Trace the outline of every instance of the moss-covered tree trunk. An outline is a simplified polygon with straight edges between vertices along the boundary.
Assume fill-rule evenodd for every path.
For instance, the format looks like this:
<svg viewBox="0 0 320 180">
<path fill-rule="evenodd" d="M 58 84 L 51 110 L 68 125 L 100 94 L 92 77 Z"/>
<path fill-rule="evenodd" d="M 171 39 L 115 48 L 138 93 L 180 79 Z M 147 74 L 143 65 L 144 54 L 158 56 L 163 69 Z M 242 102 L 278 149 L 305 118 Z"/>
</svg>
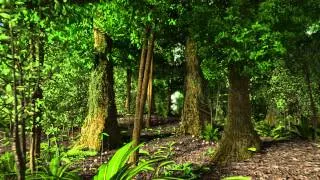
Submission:
<svg viewBox="0 0 320 180">
<path fill-rule="evenodd" d="M 137 92 L 136 103 L 136 107 L 134 123 L 134 127 L 132 137 L 133 142 L 133 146 L 137 146 L 140 142 L 140 137 L 143 119 L 143 116 L 144 108 L 146 100 L 147 90 L 149 79 L 151 65 L 152 55 L 153 57 L 154 39 L 154 32 L 151 30 L 147 28 L 145 34 L 145 38 L 143 44 L 139 68 L 138 87 Z M 135 163 L 137 162 L 138 156 L 137 152 L 134 152 L 130 158 L 130 162 Z"/>
<path fill-rule="evenodd" d="M 115 104 L 114 82 L 113 73 L 113 65 L 108 55 L 111 53 L 112 41 L 106 34 L 95 28 L 94 33 L 95 67 L 91 75 L 89 87 L 88 112 L 85 122 L 81 130 L 81 136 L 76 146 L 80 148 L 87 148 L 95 150 L 99 150 L 101 146 L 101 133 L 105 132 L 110 136 L 106 138 L 107 140 L 107 146 L 110 148 L 114 148 L 121 144 L 121 138 L 119 129 L 117 121 L 117 112 Z"/>
<path fill-rule="evenodd" d="M 185 96 L 183 110 L 181 118 L 181 131 L 185 134 L 191 134 L 196 136 L 200 135 L 205 120 L 209 120 L 210 116 L 206 112 L 208 108 L 206 102 L 205 104 L 202 82 L 203 84 L 203 79 L 201 75 L 200 68 L 200 64 L 197 55 L 197 50 L 195 41 L 189 38 L 188 37 L 186 44 L 186 69 L 185 92 Z"/>
<path fill-rule="evenodd" d="M 228 117 L 227 122 L 226 122 L 223 136 L 220 142 L 216 154 L 213 160 L 219 164 L 225 164 L 229 162 L 237 161 L 249 158 L 253 154 L 247 148 L 256 148 L 257 152 L 260 148 L 260 140 L 257 134 L 254 130 L 253 125 L 251 121 L 251 106 L 249 96 L 249 78 L 241 73 L 240 68 L 232 64 L 229 69 L 229 82 Z"/>
</svg>

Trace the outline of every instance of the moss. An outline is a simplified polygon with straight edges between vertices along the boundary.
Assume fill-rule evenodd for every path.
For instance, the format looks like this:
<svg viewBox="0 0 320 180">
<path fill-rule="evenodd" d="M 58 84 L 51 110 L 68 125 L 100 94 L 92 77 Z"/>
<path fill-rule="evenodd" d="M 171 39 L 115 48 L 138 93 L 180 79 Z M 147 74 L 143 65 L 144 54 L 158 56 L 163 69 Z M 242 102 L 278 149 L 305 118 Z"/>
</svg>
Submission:
<svg viewBox="0 0 320 180">
<path fill-rule="evenodd" d="M 184 104 L 181 119 L 181 124 L 180 131 L 184 134 L 191 134 L 197 136 L 201 135 L 202 128 L 204 121 L 208 119 L 206 113 L 201 111 L 201 108 L 208 109 L 207 105 L 204 101 L 204 97 L 202 83 L 203 80 L 200 74 L 200 70 L 199 61 L 196 52 L 196 43 L 192 40 L 188 39 L 186 47 L 186 54 L 187 58 L 186 65 L 187 69 L 186 84 L 186 90 Z"/>
<path fill-rule="evenodd" d="M 88 108 L 89 108 L 87 117 L 83 126 L 82 126 L 80 139 L 75 146 L 82 148 L 87 148 L 95 150 L 99 150 L 101 144 L 100 135 L 103 131 L 105 124 L 105 120 L 107 116 L 107 102 L 104 91 L 105 87 L 105 80 L 104 82 L 106 64 L 102 62 L 91 74 L 89 89 Z"/>
</svg>

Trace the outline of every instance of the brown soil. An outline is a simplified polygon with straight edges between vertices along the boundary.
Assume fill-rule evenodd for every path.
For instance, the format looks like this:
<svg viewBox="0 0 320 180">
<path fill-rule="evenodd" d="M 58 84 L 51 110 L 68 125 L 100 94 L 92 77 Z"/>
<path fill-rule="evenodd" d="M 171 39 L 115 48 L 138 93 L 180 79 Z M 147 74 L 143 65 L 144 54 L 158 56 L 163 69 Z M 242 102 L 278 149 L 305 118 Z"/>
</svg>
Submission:
<svg viewBox="0 0 320 180">
<path fill-rule="evenodd" d="M 208 142 L 192 136 L 181 136 L 173 134 L 169 136 L 160 137 L 161 134 L 167 134 L 178 128 L 178 124 L 172 124 L 165 128 L 160 126 L 149 130 L 144 130 L 143 136 L 149 136 L 145 139 L 151 139 L 153 134 L 156 138 L 147 142 L 143 148 L 151 153 L 155 152 L 162 147 L 167 147 L 171 144 L 174 143 L 172 150 L 172 160 L 180 164 L 187 163 L 191 163 L 198 167 L 209 167 L 210 171 L 202 174 L 200 179 L 220 179 L 224 177 L 235 176 L 249 176 L 253 179 L 269 179 L 273 180 L 284 179 L 301 179 L 320 180 L 320 146 L 312 142 L 300 140 L 280 141 L 276 141 L 264 140 L 262 151 L 257 153 L 250 159 L 236 163 L 230 163 L 229 165 L 222 167 L 215 166 L 211 161 L 212 152 L 217 145 L 213 142 Z M 95 174 L 96 170 L 100 163 L 100 159 L 96 157 L 85 159 L 86 162 L 82 164 L 86 171 L 82 173 L 89 175 Z M 106 161 L 115 151 L 110 151 L 103 157 L 103 161 Z"/>
</svg>

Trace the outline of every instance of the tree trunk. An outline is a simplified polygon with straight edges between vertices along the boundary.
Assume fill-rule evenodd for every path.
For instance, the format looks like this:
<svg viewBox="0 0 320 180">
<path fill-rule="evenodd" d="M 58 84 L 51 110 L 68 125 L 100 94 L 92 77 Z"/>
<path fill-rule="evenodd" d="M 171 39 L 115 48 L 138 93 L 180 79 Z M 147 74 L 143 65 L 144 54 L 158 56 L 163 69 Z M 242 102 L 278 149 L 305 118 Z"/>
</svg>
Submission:
<svg viewBox="0 0 320 180">
<path fill-rule="evenodd" d="M 147 93 L 147 97 L 148 111 L 146 122 L 146 127 L 149 128 L 150 128 L 151 122 L 151 117 L 153 106 L 153 82 L 152 84 L 153 80 L 153 58 L 152 56 L 151 61 L 149 77 Z"/>
<path fill-rule="evenodd" d="M 167 97 L 167 117 L 171 117 L 172 116 L 171 107 L 172 104 L 171 101 L 172 103 L 171 98 L 172 92 L 171 83 L 171 79 L 169 78 L 168 82 Z"/>
<path fill-rule="evenodd" d="M 152 30 L 150 33 L 149 39 L 145 38 L 142 50 L 141 55 L 139 70 L 138 89 L 137 88 L 136 107 L 133 134 L 132 133 L 133 146 L 137 146 L 140 142 L 140 135 L 142 126 L 143 118 L 144 107 L 146 99 L 147 90 L 150 72 L 151 64 L 151 60 L 153 55 L 154 41 L 154 33 Z M 138 153 L 136 152 L 138 151 L 134 152 L 130 158 L 130 162 L 135 163 L 136 163 L 138 158 Z M 151 30 L 147 29 L 146 32 L 146 37 L 148 37 L 149 31 Z"/>
<path fill-rule="evenodd" d="M 13 140 L 14 138 L 13 151 L 15 152 L 15 156 L 17 171 L 17 179 L 20 180 L 24 180 L 25 178 L 25 172 L 26 168 L 25 161 L 25 154 L 24 150 L 25 142 L 21 142 L 21 140 L 25 140 L 22 137 L 25 131 L 24 126 L 19 127 L 20 125 L 19 119 L 18 104 L 17 80 L 16 73 L 16 64 L 15 50 L 14 41 L 13 30 L 11 26 L 10 28 L 11 46 L 11 50 L 13 62 L 12 70 L 13 72 L 13 95 L 14 99 L 13 104 L 13 115 L 14 127 Z"/>
<path fill-rule="evenodd" d="M 130 68 L 128 68 L 127 71 L 126 89 L 126 100 L 125 107 L 128 115 L 129 113 L 130 115 L 131 108 L 130 110 L 131 98 L 131 84 L 132 72 Z"/>
<path fill-rule="evenodd" d="M 89 95 L 88 104 L 89 110 L 84 124 L 81 130 L 81 136 L 79 140 L 76 145 L 76 147 L 81 148 L 87 148 L 95 150 L 99 150 L 101 146 L 101 136 L 104 131 L 109 135 L 108 139 L 108 143 L 110 148 L 114 148 L 121 144 L 121 140 L 120 133 L 117 121 L 117 118 L 115 102 L 115 96 L 113 87 L 114 83 L 113 74 L 113 66 L 111 60 L 106 56 L 111 52 L 112 40 L 106 34 L 95 28 L 94 29 L 94 33 L 95 63 L 95 67 L 91 75 L 89 87 Z"/>
<path fill-rule="evenodd" d="M 220 164 L 226 164 L 226 163 L 245 159 L 249 158 L 253 154 L 247 148 L 256 148 L 257 152 L 260 148 L 260 140 L 257 134 L 254 130 L 253 125 L 251 121 L 251 108 L 249 96 L 249 77 L 241 74 L 240 68 L 233 65 L 229 68 L 229 88 L 228 111 L 228 119 L 225 125 L 224 132 L 223 136 L 220 143 L 214 158 L 214 161 Z"/>
<path fill-rule="evenodd" d="M 38 73 L 38 77 L 37 82 L 35 82 L 36 86 L 32 96 L 32 102 L 34 110 L 34 112 L 32 124 L 32 133 L 30 143 L 30 155 L 29 166 L 32 174 L 34 172 L 36 165 L 36 159 L 40 157 L 40 150 L 41 136 L 42 128 L 40 123 L 42 115 L 42 109 L 41 107 L 37 107 L 36 101 L 43 98 L 43 95 L 42 90 L 40 85 L 42 80 L 41 75 L 41 70 L 43 66 L 44 60 L 44 48 L 43 39 L 44 38 L 40 37 L 38 42 L 37 43 L 33 42 L 31 44 L 34 48 L 33 47 L 32 53 L 34 54 L 33 57 L 34 62 L 36 62 L 38 57 L 39 64 L 37 71 Z M 39 54 L 37 58 L 36 54 Z M 36 49 L 36 45 L 38 46 Z M 37 122 L 37 118 L 39 119 Z"/>
<path fill-rule="evenodd" d="M 306 81 L 308 89 L 308 93 L 310 101 L 310 107 L 312 114 L 312 123 L 314 131 L 313 138 L 315 141 L 317 138 L 317 130 L 316 132 L 317 127 L 318 115 L 316 106 L 314 100 L 312 92 L 311 82 L 310 77 L 310 72 L 309 67 L 307 63 L 304 64 L 305 68 Z"/>
<path fill-rule="evenodd" d="M 185 134 L 189 134 L 197 136 L 201 135 L 202 127 L 205 120 L 209 120 L 210 116 L 211 115 L 206 113 L 209 112 L 207 104 L 204 100 L 204 95 L 202 85 L 203 81 L 202 77 L 200 73 L 200 65 L 196 52 L 197 54 L 196 44 L 194 40 L 188 38 L 186 45 L 186 68 L 185 95 L 183 110 L 181 118 L 182 123 L 181 126 L 181 131 Z"/>
</svg>

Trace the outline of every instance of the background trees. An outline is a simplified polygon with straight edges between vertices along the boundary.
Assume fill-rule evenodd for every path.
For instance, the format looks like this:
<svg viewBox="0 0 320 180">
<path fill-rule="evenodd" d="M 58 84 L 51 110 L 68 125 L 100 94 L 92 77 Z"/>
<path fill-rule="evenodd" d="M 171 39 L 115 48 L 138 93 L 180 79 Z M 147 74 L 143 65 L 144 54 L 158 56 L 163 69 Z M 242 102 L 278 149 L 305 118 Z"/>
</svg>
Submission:
<svg viewBox="0 0 320 180">
<path fill-rule="evenodd" d="M 225 163 L 250 157 L 252 153 L 248 148 L 259 150 L 261 129 L 267 126 L 271 129 L 268 135 L 272 136 L 273 128 L 282 130 L 289 134 L 307 121 L 306 127 L 313 133 L 312 138 L 317 139 L 319 96 L 319 14 L 319 1 L 311 0 L 306 2 L 265 0 L 260 2 L 245 0 L 223 1 L 176 1 L 172 0 L 150 1 L 127 1 L 123 0 L 105 1 L 35 1 L 27 0 L 11 1 L 1 1 L 0 22 L 0 53 L 1 57 L 0 70 L 0 128 L 6 131 L 7 136 L 13 137 L 19 178 L 23 180 L 26 167 L 27 155 L 30 155 L 30 169 L 35 171 L 36 163 L 35 159 L 40 157 L 41 138 L 45 138 L 49 143 L 63 141 L 65 136 L 74 137 L 79 148 L 97 150 L 101 149 L 101 137 L 104 132 L 109 136 L 103 140 L 109 149 L 117 147 L 125 140 L 132 138 L 135 146 L 139 145 L 142 128 L 153 126 L 152 113 L 166 117 L 177 116 L 181 121 L 179 133 L 186 135 L 202 136 L 209 121 L 212 127 L 220 128 L 224 126 L 222 139 L 213 159 L 219 163 Z M 176 92 L 180 92 L 184 95 L 182 111 L 172 109 L 172 95 Z M 121 135 L 120 116 L 134 113 L 132 129 L 129 125 Z M 131 161 L 136 162 L 137 156 L 134 152 Z M 75 136 L 81 128 L 80 138 Z M 144 123 L 146 111 L 149 116 Z"/>
</svg>

